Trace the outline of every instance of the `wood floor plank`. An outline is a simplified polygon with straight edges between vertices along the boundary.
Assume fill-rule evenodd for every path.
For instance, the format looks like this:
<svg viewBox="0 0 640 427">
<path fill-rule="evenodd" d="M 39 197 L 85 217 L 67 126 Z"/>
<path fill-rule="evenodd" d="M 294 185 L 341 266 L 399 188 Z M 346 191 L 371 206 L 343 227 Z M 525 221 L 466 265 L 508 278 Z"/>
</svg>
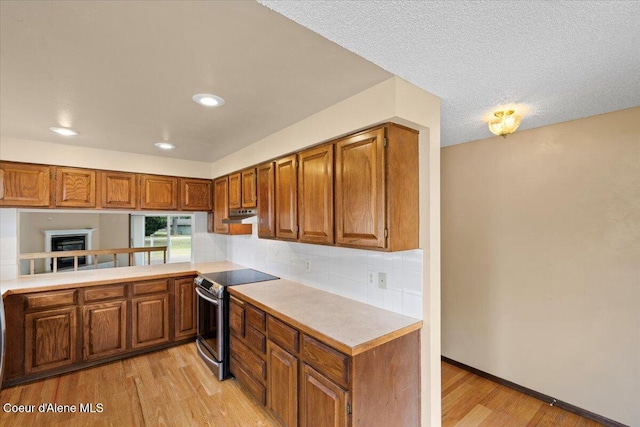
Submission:
<svg viewBox="0 0 640 427">
<path fill-rule="evenodd" d="M 548 404 L 535 398 L 489 380 L 450 364 L 442 362 L 442 427 L 458 426 L 470 426 L 493 427 L 501 426 L 518 427 L 597 427 L 601 424 Z"/>
<path fill-rule="evenodd" d="M 489 409 L 481 405 L 476 405 L 473 409 L 464 416 L 456 425 L 456 427 L 476 427 L 480 425 L 485 419 L 491 415 L 492 411 Z"/>
</svg>

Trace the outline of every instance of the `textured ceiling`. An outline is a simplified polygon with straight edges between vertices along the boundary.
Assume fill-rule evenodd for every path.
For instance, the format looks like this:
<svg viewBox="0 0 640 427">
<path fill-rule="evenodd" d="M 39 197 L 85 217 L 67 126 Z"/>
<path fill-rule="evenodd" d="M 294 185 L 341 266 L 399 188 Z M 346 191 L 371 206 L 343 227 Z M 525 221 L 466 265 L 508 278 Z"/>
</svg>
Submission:
<svg viewBox="0 0 640 427">
<path fill-rule="evenodd" d="M 281 1 L 259 0 L 265 5 L 410 82 L 442 98 L 442 146 L 490 137 L 485 121 L 497 106 L 515 104 L 526 113 L 520 129 L 537 127 L 640 105 L 640 1 L 338 1 Z"/>
<path fill-rule="evenodd" d="M 130 1 L 125 2 L 1 1 L 0 6 L 0 133 L 5 136 L 120 151 L 206 161 L 216 160 L 391 77 L 390 73 L 256 2 L 164 2 Z M 226 99 L 223 108 L 209 109 L 193 103 L 191 96 L 202 92 L 211 92 Z M 47 128 L 60 125 L 74 127 L 81 134 L 71 139 L 52 134 Z M 163 152 L 152 145 L 160 140 L 177 144 L 177 150 Z"/>
</svg>

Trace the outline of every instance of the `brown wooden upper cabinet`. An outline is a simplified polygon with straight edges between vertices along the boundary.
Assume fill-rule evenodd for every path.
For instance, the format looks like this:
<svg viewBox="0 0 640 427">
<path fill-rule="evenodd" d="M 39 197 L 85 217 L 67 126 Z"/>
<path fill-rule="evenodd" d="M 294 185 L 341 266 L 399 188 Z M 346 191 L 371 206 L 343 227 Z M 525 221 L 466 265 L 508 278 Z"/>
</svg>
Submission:
<svg viewBox="0 0 640 427">
<path fill-rule="evenodd" d="M 150 175 L 140 175 L 141 199 L 141 209 L 167 210 L 177 210 L 178 206 L 178 177 Z"/>
<path fill-rule="evenodd" d="M 213 209 L 212 196 L 212 180 L 198 179 L 180 178 L 180 192 L 181 196 L 180 201 L 180 207 L 182 210 L 197 211 L 209 211 Z"/>
<path fill-rule="evenodd" d="M 222 220 L 228 217 L 229 205 L 229 176 L 225 176 L 214 180 L 214 205 L 213 232 L 216 233 L 229 234 L 229 224 L 222 223 Z"/>
<path fill-rule="evenodd" d="M 46 165 L 41 165 L 7 162 L 0 162 L 0 206 L 35 207 L 48 207 L 50 204 L 50 189 L 51 167 Z"/>
<path fill-rule="evenodd" d="M 257 196 L 258 236 L 261 238 L 273 238 L 276 236 L 275 229 L 275 162 L 268 162 L 257 167 Z"/>
<path fill-rule="evenodd" d="M 96 208 L 96 170 L 65 167 L 56 167 L 55 170 L 56 179 L 55 184 L 55 198 L 54 203 L 56 207 L 87 208 Z"/>
<path fill-rule="evenodd" d="M 299 240 L 303 242 L 332 244 L 334 240 L 333 195 L 333 144 L 326 144 L 298 153 L 299 164 L 298 169 L 298 184 Z"/>
<path fill-rule="evenodd" d="M 229 209 L 252 208 L 256 207 L 256 168 L 250 168 L 239 172 L 229 175 Z"/>
<path fill-rule="evenodd" d="M 257 205 L 256 182 L 256 168 L 249 168 L 241 172 L 242 190 L 241 208 L 255 208 Z"/>
<path fill-rule="evenodd" d="M 101 190 L 100 207 L 105 208 L 130 209 L 135 209 L 138 200 L 137 193 L 138 188 L 137 183 L 136 174 L 132 173 L 107 171 L 99 171 L 99 179 Z"/>
<path fill-rule="evenodd" d="M 346 246 L 395 251 L 418 248 L 419 217 L 418 197 L 418 132 L 392 123 L 347 137 L 336 142 L 335 200 L 336 244 Z"/>
<path fill-rule="evenodd" d="M 297 212 L 297 155 L 294 154 L 280 159 L 275 162 L 275 205 L 276 237 L 283 239 L 296 240 L 298 235 Z"/>
<path fill-rule="evenodd" d="M 242 184 L 241 173 L 237 172 L 228 176 L 229 195 L 228 200 L 228 205 L 229 209 L 237 209 L 241 208 L 242 198 Z"/>
</svg>

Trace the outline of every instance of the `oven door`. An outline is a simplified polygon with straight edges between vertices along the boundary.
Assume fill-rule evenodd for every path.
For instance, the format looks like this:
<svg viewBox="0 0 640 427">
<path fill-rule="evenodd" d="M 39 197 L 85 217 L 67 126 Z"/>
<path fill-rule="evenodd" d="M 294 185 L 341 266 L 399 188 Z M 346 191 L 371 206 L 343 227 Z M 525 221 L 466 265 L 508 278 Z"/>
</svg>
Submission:
<svg viewBox="0 0 640 427">
<path fill-rule="evenodd" d="M 197 308 L 197 326 L 198 344 L 206 349 L 215 360 L 215 363 L 219 363 L 223 360 L 224 330 L 224 300 L 216 298 L 200 288 L 196 286 L 196 290 L 198 303 Z"/>
</svg>

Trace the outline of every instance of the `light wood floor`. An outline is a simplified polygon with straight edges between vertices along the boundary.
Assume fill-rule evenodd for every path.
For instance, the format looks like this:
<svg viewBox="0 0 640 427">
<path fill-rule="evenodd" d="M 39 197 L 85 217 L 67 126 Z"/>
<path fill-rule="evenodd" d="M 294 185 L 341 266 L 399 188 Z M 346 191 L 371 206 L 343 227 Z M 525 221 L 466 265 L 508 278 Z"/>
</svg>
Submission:
<svg viewBox="0 0 640 427">
<path fill-rule="evenodd" d="M 245 394 L 235 380 L 218 381 L 200 360 L 193 343 L 156 352 L 0 391 L 0 404 L 35 405 L 36 413 L 5 413 L 0 407 L 0 426 L 119 426 L 205 426 L 228 427 L 278 426 L 268 413 Z M 485 426 L 489 427 L 510 426 L 594 427 L 601 425 L 490 381 L 446 363 L 442 363 L 442 396 L 443 426 Z M 42 403 L 76 405 L 90 403 L 103 405 L 103 413 L 37 413 L 37 407 Z"/>
<path fill-rule="evenodd" d="M 74 404 L 85 403 L 103 403 L 103 413 L 45 413 L 23 414 L 5 413 L 0 407 L 0 426 L 66 426 L 115 426 L 119 427 L 140 426 L 210 426 L 223 427 L 278 426 L 265 410 L 247 396 L 235 380 L 218 381 L 199 358 L 194 343 L 168 349 L 24 385 L 0 390 L 0 405 L 7 403 L 36 406 L 42 403 Z"/>
<path fill-rule="evenodd" d="M 553 407 L 537 399 L 486 379 L 452 365 L 442 362 L 442 427 L 456 426 L 473 427 L 477 426 L 488 427 L 506 426 L 513 427 L 521 426 L 526 427 L 546 426 L 553 427 L 596 427 L 602 425 L 557 407 Z"/>
</svg>

